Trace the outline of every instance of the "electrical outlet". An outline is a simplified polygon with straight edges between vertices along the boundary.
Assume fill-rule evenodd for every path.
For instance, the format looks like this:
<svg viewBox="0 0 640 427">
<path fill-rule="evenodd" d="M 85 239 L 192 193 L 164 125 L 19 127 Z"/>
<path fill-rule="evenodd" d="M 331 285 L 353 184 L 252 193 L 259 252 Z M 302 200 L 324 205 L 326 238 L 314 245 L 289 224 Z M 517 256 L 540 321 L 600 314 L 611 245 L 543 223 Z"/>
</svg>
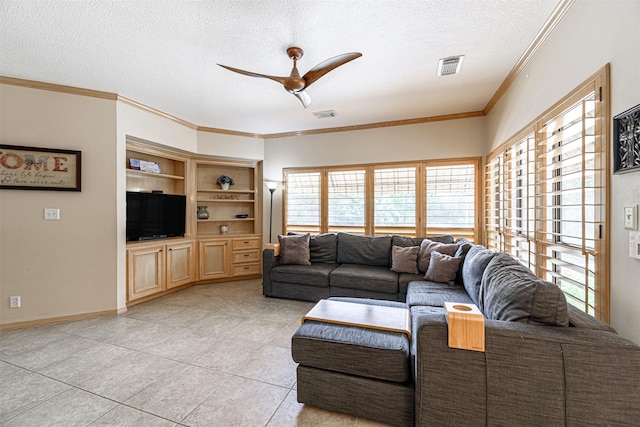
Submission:
<svg viewBox="0 0 640 427">
<path fill-rule="evenodd" d="M 45 208 L 44 211 L 44 219 L 47 220 L 59 220 L 60 218 L 60 209 L 50 208 Z"/>
<path fill-rule="evenodd" d="M 10 296 L 10 308 L 20 308 L 21 306 L 21 297 L 19 296 Z"/>
</svg>

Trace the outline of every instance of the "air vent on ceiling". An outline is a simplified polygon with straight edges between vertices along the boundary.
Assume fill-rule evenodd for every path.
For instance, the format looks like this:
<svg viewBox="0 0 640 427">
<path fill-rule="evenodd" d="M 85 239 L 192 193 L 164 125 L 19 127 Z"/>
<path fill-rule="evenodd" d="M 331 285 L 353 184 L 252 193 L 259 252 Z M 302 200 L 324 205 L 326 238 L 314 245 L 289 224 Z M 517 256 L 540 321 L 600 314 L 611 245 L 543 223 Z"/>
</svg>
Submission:
<svg viewBox="0 0 640 427">
<path fill-rule="evenodd" d="M 318 118 L 327 118 L 334 117 L 336 116 L 336 112 L 333 110 L 325 110 L 327 111 L 323 111 L 313 112 L 313 115 Z"/>
<path fill-rule="evenodd" d="M 441 59 L 439 61 L 437 75 L 440 76 L 455 74 L 459 72 L 464 58 L 464 54 L 459 56 L 455 56 Z"/>
</svg>

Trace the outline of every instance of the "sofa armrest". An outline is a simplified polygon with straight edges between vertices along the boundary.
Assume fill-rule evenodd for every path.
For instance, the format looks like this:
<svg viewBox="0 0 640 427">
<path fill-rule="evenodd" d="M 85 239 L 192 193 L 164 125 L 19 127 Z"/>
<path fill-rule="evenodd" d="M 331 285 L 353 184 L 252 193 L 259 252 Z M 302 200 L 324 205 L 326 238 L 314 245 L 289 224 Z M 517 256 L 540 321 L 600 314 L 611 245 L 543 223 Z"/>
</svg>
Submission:
<svg viewBox="0 0 640 427">
<path fill-rule="evenodd" d="M 447 343 L 448 328 L 444 315 L 432 314 L 417 317 L 416 377 L 416 425 L 575 425 L 633 424 L 640 416 L 640 406 L 636 405 L 640 397 L 640 347 L 612 332 L 597 330 L 543 326 L 511 322 L 485 320 L 485 352 L 451 349 Z"/>
<path fill-rule="evenodd" d="M 263 262 L 263 277 L 262 275 L 263 283 L 263 295 L 268 296 L 272 296 L 272 283 L 270 277 L 270 273 L 271 269 L 279 264 L 279 255 L 275 255 L 275 248 L 269 248 L 265 247 L 262 254 Z M 278 254 L 279 252 L 279 244 L 278 246 Z"/>
</svg>

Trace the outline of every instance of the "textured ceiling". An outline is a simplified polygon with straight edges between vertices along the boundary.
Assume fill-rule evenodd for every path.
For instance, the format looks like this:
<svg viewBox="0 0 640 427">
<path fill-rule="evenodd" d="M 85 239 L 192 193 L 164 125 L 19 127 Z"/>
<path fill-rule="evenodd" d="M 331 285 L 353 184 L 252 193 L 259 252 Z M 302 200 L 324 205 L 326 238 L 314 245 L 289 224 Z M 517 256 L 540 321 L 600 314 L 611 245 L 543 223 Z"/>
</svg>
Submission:
<svg viewBox="0 0 640 427">
<path fill-rule="evenodd" d="M 0 5 L 0 75 L 117 93 L 200 126 L 263 134 L 355 125 L 477 111 L 483 109 L 545 24 L 560 0 L 309 0 L 119 1 L 95 0 L 72 1 L 1 0 Z M 285 53 L 288 46 L 300 46 L 306 53 L 297 65 L 301 75 L 320 62 L 341 53 L 356 51 L 364 55 L 324 76 L 307 90 L 313 102 L 307 109 L 276 82 L 236 74 L 215 65 L 219 63 L 259 73 L 287 76 L 293 65 Z M 459 54 L 465 55 L 461 73 L 452 76 L 436 77 L 438 59 Z M 336 109 L 337 117 L 318 120 L 311 112 Z"/>
</svg>

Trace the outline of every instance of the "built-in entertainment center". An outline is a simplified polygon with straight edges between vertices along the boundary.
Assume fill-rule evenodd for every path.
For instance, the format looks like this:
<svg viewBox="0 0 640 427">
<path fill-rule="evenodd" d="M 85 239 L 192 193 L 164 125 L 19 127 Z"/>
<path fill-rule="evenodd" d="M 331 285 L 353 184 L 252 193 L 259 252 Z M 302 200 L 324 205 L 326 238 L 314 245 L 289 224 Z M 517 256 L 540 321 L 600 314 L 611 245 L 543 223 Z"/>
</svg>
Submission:
<svg viewBox="0 0 640 427">
<path fill-rule="evenodd" d="M 127 291 L 127 304 L 132 305 L 195 284 L 236 280 L 259 277 L 261 273 L 262 224 L 261 211 L 262 163 L 258 161 L 198 155 L 131 137 L 127 139 L 126 162 L 126 183 Z M 217 180 L 222 176 L 229 177 L 234 183 L 225 189 Z"/>
</svg>

